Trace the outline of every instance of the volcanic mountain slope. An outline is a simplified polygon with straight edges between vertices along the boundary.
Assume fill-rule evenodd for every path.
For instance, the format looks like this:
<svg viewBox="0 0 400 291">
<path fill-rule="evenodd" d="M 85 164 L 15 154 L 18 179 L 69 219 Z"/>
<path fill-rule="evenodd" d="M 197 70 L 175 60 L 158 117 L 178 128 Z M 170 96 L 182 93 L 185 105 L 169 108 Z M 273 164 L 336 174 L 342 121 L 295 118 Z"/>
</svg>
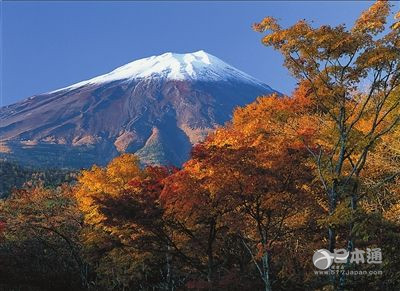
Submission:
<svg viewBox="0 0 400 291">
<path fill-rule="evenodd" d="M 80 168 L 98 164 L 103 165 L 121 152 L 136 152 L 144 164 L 171 164 L 179 166 L 188 159 L 191 146 L 203 139 L 208 132 L 230 119 L 233 108 L 252 102 L 257 96 L 270 94 L 275 91 L 265 84 L 203 51 L 184 54 L 169 53 L 138 60 L 123 66 L 107 74 L 51 92 L 34 96 L 15 104 L 0 108 L 0 156 L 12 160 L 17 160 L 26 164 L 42 166 Z"/>
</svg>

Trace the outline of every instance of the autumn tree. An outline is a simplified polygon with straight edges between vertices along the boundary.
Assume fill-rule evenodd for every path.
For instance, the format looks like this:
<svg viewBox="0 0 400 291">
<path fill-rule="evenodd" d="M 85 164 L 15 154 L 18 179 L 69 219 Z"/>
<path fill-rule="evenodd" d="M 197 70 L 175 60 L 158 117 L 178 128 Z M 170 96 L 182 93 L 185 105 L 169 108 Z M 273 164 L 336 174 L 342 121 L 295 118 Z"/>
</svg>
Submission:
<svg viewBox="0 0 400 291">
<path fill-rule="evenodd" d="M 312 103 L 299 92 L 295 99 L 276 95 L 260 98 L 254 103 L 235 111 L 232 122 L 209 136 L 205 142 L 194 147 L 191 158 L 181 170 L 166 179 L 161 198 L 164 209 L 164 218 L 170 222 L 171 231 L 176 239 L 175 246 L 207 281 L 209 288 L 223 288 L 221 281 L 230 272 L 237 272 L 234 265 L 242 267 L 236 278 L 244 278 L 243 273 L 257 275 L 267 291 L 278 284 L 278 272 L 290 265 L 282 254 L 282 249 L 291 239 L 299 245 L 299 239 L 317 227 L 314 214 L 322 211 L 315 201 L 312 191 L 313 178 L 308 163 L 308 151 L 301 139 L 311 139 L 315 131 L 313 120 L 304 116 L 304 112 L 313 111 Z M 228 255 L 226 251 L 231 241 L 243 256 Z M 232 265 L 227 264 L 227 255 L 231 257 Z M 230 287 L 237 286 L 241 283 L 232 281 Z M 296 249 L 300 258 L 300 248 Z M 245 285 L 241 288 L 251 288 Z"/>
<path fill-rule="evenodd" d="M 399 219 L 400 191 L 400 174 L 399 170 L 400 154 L 400 126 L 381 138 L 370 154 L 370 158 L 365 166 L 364 174 L 361 178 L 361 185 L 359 195 L 362 197 L 358 211 L 354 213 L 355 222 L 354 226 L 357 238 L 357 245 L 361 245 L 365 247 L 374 248 L 378 247 L 382 249 L 383 257 L 383 263 L 375 267 L 383 272 L 381 276 L 375 279 L 367 278 L 353 282 L 348 282 L 367 288 L 379 286 L 382 289 L 396 289 L 400 284 L 400 271 L 397 266 L 400 262 L 400 257 L 397 251 L 397 247 L 400 242 L 400 223 Z"/>
<path fill-rule="evenodd" d="M 231 214 L 235 206 L 234 197 L 226 194 L 233 188 L 224 183 L 230 180 L 229 173 L 212 167 L 212 161 L 205 158 L 210 154 L 200 145 L 193 150 L 193 157 L 185 164 L 184 168 L 167 178 L 161 197 L 161 201 L 164 209 L 164 218 L 167 222 L 172 239 L 170 244 L 180 257 L 190 268 L 192 275 L 189 281 L 190 288 L 199 288 L 212 289 L 217 287 L 221 278 L 221 271 L 224 266 L 224 248 L 229 241 L 231 227 L 233 222 Z M 223 185 L 228 187 L 222 189 Z"/>
<path fill-rule="evenodd" d="M 390 13 L 390 5 L 388 1 L 377 1 L 368 10 L 363 12 L 352 27 L 348 30 L 344 24 L 334 27 L 327 25 L 316 28 L 312 27 L 307 21 L 303 20 L 288 28 L 282 28 L 274 18 L 268 17 L 253 26 L 256 31 L 268 33 L 262 40 L 266 46 L 270 46 L 282 53 L 287 68 L 301 83 L 306 83 L 309 88 L 308 97 L 316 102 L 319 109 L 317 116 L 323 129 L 315 150 L 305 141 L 312 156 L 329 205 L 329 214 L 333 216 L 339 203 L 348 203 L 351 211 L 355 211 L 359 202 L 360 178 L 371 151 L 378 141 L 399 124 L 400 96 L 398 92 L 400 81 L 400 36 L 399 31 L 400 25 L 397 21 L 388 28 L 385 24 Z M 329 250 L 334 251 L 336 239 L 335 229 L 332 222 L 328 227 Z M 351 222 L 348 237 L 348 250 L 354 249 L 354 240 Z"/>
<path fill-rule="evenodd" d="M 281 286 L 283 280 L 277 275 L 286 272 L 287 277 L 283 279 L 289 281 L 289 274 L 294 275 L 297 271 L 291 273 L 290 268 L 296 260 L 290 260 L 289 250 L 296 252 L 296 257 L 304 259 L 302 252 L 307 253 L 306 257 L 311 255 L 309 248 L 312 244 L 313 235 L 317 231 L 316 219 L 324 210 L 317 203 L 318 190 L 314 193 L 315 188 L 308 159 L 308 151 L 301 140 L 311 140 L 316 131 L 313 120 L 309 116 L 314 110 L 312 102 L 306 98 L 301 87 L 295 93 L 293 98 L 275 95 L 258 98 L 256 102 L 236 110 L 231 123 L 210 136 L 205 144 L 209 151 L 216 151 L 213 161 L 208 163 L 218 168 L 212 172 L 224 171 L 226 174 L 220 183 L 220 188 L 235 187 L 235 191 L 230 191 L 229 195 L 233 197 L 239 211 L 234 213 L 246 223 L 239 231 L 241 241 L 249 253 L 267 291 L 272 285 Z M 230 152 L 229 160 L 223 158 Z M 297 267 L 308 265 L 301 262 Z M 289 246 L 289 242 L 293 243 L 294 249 Z M 285 258 L 284 251 L 288 252 Z"/>
<path fill-rule="evenodd" d="M 81 210 L 84 214 L 84 220 L 87 227 L 82 235 L 86 248 L 86 257 L 95 267 L 98 276 L 95 285 L 102 288 L 139 289 L 157 288 L 165 290 L 169 290 L 180 282 L 173 282 L 171 267 L 171 259 L 168 253 L 168 237 L 165 232 L 162 216 L 163 212 L 158 201 L 162 188 L 162 180 L 173 170 L 163 167 L 151 167 L 141 168 L 138 158 L 132 154 L 125 154 L 114 159 L 104 168 L 95 166 L 89 170 L 83 171 L 78 180 L 75 192 Z"/>
<path fill-rule="evenodd" d="M 0 201 L 0 276 L 3 284 L 2 288 L 11 289 L 37 288 L 43 290 L 83 289 L 87 287 L 90 273 L 87 265 L 81 255 L 82 245 L 80 239 L 80 232 L 82 228 L 82 216 L 78 209 L 70 187 L 65 185 L 56 189 L 48 189 L 41 187 L 15 191 L 8 199 Z"/>
</svg>

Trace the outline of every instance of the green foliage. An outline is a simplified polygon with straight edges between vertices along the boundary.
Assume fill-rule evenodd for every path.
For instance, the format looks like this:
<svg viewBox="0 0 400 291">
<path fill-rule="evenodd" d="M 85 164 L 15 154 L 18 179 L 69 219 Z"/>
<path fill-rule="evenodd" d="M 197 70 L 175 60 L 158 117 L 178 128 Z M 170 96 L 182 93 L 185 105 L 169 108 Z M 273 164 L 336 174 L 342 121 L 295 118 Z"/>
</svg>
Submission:
<svg viewBox="0 0 400 291">
<path fill-rule="evenodd" d="M 17 163 L 0 160 L 0 198 L 9 196 L 13 189 L 32 187 L 42 185 L 45 187 L 55 187 L 65 183 L 73 183 L 76 179 L 76 171 L 72 171 L 59 169 L 37 169 L 21 166 Z"/>
</svg>

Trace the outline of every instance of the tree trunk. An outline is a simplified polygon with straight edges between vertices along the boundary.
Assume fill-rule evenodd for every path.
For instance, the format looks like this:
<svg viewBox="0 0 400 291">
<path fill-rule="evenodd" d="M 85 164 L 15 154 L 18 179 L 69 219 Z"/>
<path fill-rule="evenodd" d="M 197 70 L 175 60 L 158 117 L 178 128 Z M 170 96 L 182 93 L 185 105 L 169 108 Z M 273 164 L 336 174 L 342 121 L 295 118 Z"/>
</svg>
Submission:
<svg viewBox="0 0 400 291">
<path fill-rule="evenodd" d="M 167 274 L 167 290 L 174 291 L 173 284 L 171 276 L 171 268 L 170 259 L 171 261 L 170 254 L 170 250 L 171 248 L 168 244 L 166 255 Z"/>
<path fill-rule="evenodd" d="M 329 215 L 333 215 L 336 209 L 337 203 L 337 180 L 334 180 L 333 183 L 331 191 L 329 194 Z M 330 225 L 328 228 L 328 250 L 333 253 L 336 243 L 336 236 L 335 231 Z"/>
<path fill-rule="evenodd" d="M 215 238 L 216 224 L 214 220 L 210 223 L 210 226 L 207 251 L 208 263 L 207 280 L 209 284 L 209 290 L 213 290 L 214 278 L 214 270 L 213 251 L 213 245 Z"/>
<path fill-rule="evenodd" d="M 357 200 L 358 182 L 356 181 L 353 186 L 351 194 L 351 199 L 350 206 L 352 211 L 355 211 L 357 207 Z M 347 251 L 350 253 L 354 248 L 354 242 L 353 229 L 354 223 L 355 222 L 351 221 L 349 227 L 349 232 L 347 246 Z M 340 274 L 339 279 L 339 286 L 338 290 L 344 290 L 346 281 L 346 277 L 342 274 Z M 349 266 L 350 262 L 350 256 L 349 256 L 345 265 L 346 270 Z"/>
<path fill-rule="evenodd" d="M 262 229 L 261 233 L 262 237 L 263 254 L 262 258 L 263 274 L 263 279 L 264 283 L 265 291 L 272 291 L 272 289 L 270 279 L 270 269 L 269 258 L 267 248 L 267 234 L 265 229 Z"/>
<path fill-rule="evenodd" d="M 337 193 L 338 181 L 334 178 L 331 191 L 328 196 L 329 202 L 329 215 L 333 215 L 336 209 L 337 203 Z M 336 233 L 335 229 L 331 226 L 328 226 L 328 250 L 332 253 L 333 253 L 336 246 Z M 336 284 L 336 276 L 335 274 L 331 274 L 329 275 L 331 283 L 334 287 Z"/>
<path fill-rule="evenodd" d="M 263 257 L 262 255 L 263 270 L 264 274 L 263 275 L 264 278 L 263 278 L 265 289 L 265 291 L 272 291 L 272 290 L 269 273 L 270 273 L 269 258 L 268 253 L 269 252 L 265 251 Z"/>
</svg>

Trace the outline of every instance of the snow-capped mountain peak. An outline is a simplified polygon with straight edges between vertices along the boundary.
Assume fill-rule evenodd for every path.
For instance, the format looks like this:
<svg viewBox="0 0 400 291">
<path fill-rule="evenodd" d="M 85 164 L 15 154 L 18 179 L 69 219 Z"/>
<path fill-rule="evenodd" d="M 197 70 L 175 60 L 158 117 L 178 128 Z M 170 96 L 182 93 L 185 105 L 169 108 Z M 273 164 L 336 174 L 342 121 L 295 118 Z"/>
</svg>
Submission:
<svg viewBox="0 0 400 291">
<path fill-rule="evenodd" d="M 181 166 L 190 156 L 191 145 L 203 141 L 207 134 L 230 119 L 234 108 L 251 103 L 259 96 L 271 94 L 275 91 L 266 84 L 255 79 L 215 57 L 203 51 L 184 54 L 167 53 L 138 60 L 118 68 L 107 74 L 55 91 L 36 95 L 22 101 L 0 108 L 0 158 L 13 159 L 29 165 L 58 167 L 87 168 L 94 164 L 105 165 L 112 158 L 124 152 L 136 153 L 143 164 L 160 164 Z"/>
<path fill-rule="evenodd" d="M 137 60 L 117 68 L 109 73 L 84 81 L 80 82 L 68 87 L 57 90 L 74 89 L 86 85 L 104 83 L 120 80 L 125 80 L 149 78 L 162 78 L 172 80 L 185 80 L 208 81 L 221 81 L 233 79 L 239 79 L 243 82 L 260 84 L 262 82 L 239 70 L 229 65 L 218 58 L 201 50 L 196 52 L 181 54 L 169 52 L 157 56 L 153 56 Z"/>
</svg>

